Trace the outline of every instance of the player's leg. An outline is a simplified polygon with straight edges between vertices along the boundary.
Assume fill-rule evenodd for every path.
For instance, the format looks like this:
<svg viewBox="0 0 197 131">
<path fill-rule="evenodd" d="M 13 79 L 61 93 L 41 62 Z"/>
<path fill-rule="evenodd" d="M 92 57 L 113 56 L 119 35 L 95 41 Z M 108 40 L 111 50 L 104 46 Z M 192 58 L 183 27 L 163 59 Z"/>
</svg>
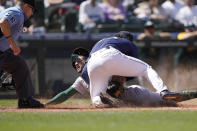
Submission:
<svg viewBox="0 0 197 131">
<path fill-rule="evenodd" d="M 105 93 L 107 88 L 108 82 L 108 78 L 105 76 L 101 75 L 97 75 L 93 73 L 90 72 L 90 94 L 92 102 L 92 103 L 97 105 L 102 104 L 101 98 L 100 97 L 101 93 Z"/>
<path fill-rule="evenodd" d="M 145 88 L 139 85 L 132 85 L 125 89 L 125 90 L 121 97 L 122 100 L 125 101 L 130 104 L 133 105 L 133 104 L 137 106 L 156 106 L 161 105 L 159 104 L 163 101 L 161 97 L 158 93 L 153 93 L 149 91 Z"/>
<path fill-rule="evenodd" d="M 9 56 L 9 58 L 5 60 L 5 61 L 3 65 L 4 70 L 5 70 L 10 73 L 11 73 L 16 85 L 16 90 L 19 98 L 26 98 L 30 96 L 33 96 L 34 92 L 33 87 L 30 76 L 30 73 L 26 64 L 24 60 L 19 56 Z"/>
<path fill-rule="evenodd" d="M 5 52 L 6 54 L 6 59 L 5 59 L 2 67 L 3 69 L 4 70 L 12 74 L 12 77 L 15 82 L 16 91 L 19 99 L 19 107 L 23 108 L 20 103 L 24 103 L 21 101 L 27 101 L 32 104 L 27 105 L 26 108 L 28 108 L 33 107 L 31 108 L 38 107 L 43 107 L 43 105 L 39 102 L 33 99 L 32 97 L 34 94 L 34 90 L 31 79 L 29 70 L 27 65 L 25 61 L 20 55 L 16 56 L 11 52 L 7 51 L 9 52 Z"/>
<path fill-rule="evenodd" d="M 177 106 L 176 102 L 171 100 L 163 100 L 159 93 L 155 93 L 151 92 L 145 88 L 139 85 L 132 85 L 125 89 L 125 92 L 122 94 L 121 99 L 125 102 L 131 105 L 142 106 Z"/>
<path fill-rule="evenodd" d="M 90 80 L 90 93 L 91 99 L 93 104 L 97 106 L 98 105 L 102 104 L 101 97 L 100 99 L 100 95 L 102 92 L 106 92 L 108 84 L 108 82 L 110 78 L 110 76 L 107 71 L 104 67 L 105 59 L 102 59 L 99 54 L 95 54 L 93 55 L 92 55 L 88 62 L 87 69 L 88 69 L 88 73 Z"/>
<path fill-rule="evenodd" d="M 146 63 L 138 59 L 128 56 L 113 48 L 110 48 L 109 51 L 112 55 L 110 55 L 110 59 L 108 59 L 108 66 L 109 70 L 108 71 L 111 75 L 128 76 L 134 76 L 134 77 L 138 76 L 142 76 L 146 78 L 151 83 L 158 93 L 162 93 L 161 94 L 164 99 L 175 99 L 181 96 L 177 93 L 171 92 L 169 92 L 167 87 L 163 82 L 155 70 L 153 70 L 151 66 L 150 66 Z"/>
<path fill-rule="evenodd" d="M 177 107 L 177 102 L 173 100 L 164 100 L 160 94 L 155 92 L 151 92 L 149 91 L 150 96 L 149 99 L 149 105 L 154 106 L 166 106 L 170 107 L 168 106 L 173 107 Z"/>
<path fill-rule="evenodd" d="M 113 54 L 109 60 L 110 65 L 108 65 L 110 70 L 109 69 L 109 73 L 113 75 L 126 76 L 134 76 L 134 77 L 138 76 L 142 76 L 146 77 L 157 91 L 160 92 L 167 89 L 166 85 L 165 85 L 157 73 L 146 63 L 140 60 L 126 55 L 117 50 L 112 48 L 111 50 L 111 54 Z"/>
</svg>

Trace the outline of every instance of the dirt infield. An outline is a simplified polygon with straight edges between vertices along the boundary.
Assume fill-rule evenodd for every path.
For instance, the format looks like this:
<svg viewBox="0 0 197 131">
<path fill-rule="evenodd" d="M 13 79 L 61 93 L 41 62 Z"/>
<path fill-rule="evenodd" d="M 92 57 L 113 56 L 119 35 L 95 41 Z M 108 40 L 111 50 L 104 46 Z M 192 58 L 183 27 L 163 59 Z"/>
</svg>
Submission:
<svg viewBox="0 0 197 131">
<path fill-rule="evenodd" d="M 53 106 L 47 107 L 43 109 L 19 109 L 15 107 L 4 107 L 0 106 L 0 112 L 81 112 L 98 111 L 129 111 L 146 110 L 175 110 L 179 111 L 184 110 L 188 110 L 197 111 L 197 105 L 192 105 L 184 104 L 186 105 L 181 104 L 177 107 L 130 107 L 112 108 L 104 108 L 100 109 L 91 107 L 75 106 Z"/>
<path fill-rule="evenodd" d="M 188 110 L 197 111 L 197 98 L 182 102 L 179 102 L 177 107 L 128 107 L 110 108 L 93 108 L 95 107 L 91 106 L 89 100 L 88 102 L 80 99 L 74 99 L 70 98 L 72 99 L 64 103 L 56 105 L 51 105 L 41 109 L 19 109 L 15 106 L 14 105 L 10 106 L 4 106 L 0 105 L 0 112 L 83 112 L 100 111 L 129 111 L 146 110 L 175 110 L 179 111 L 184 110 Z M 43 102 L 46 101 L 41 99 L 42 103 Z"/>
</svg>

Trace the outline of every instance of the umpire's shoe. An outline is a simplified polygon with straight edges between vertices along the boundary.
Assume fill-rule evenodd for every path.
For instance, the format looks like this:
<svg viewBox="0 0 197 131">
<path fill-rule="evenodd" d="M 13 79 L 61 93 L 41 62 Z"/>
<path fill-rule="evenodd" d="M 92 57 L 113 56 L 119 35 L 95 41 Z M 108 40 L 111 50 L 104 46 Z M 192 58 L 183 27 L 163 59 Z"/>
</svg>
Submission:
<svg viewBox="0 0 197 131">
<path fill-rule="evenodd" d="M 18 108 L 44 108 L 44 105 L 37 100 L 36 100 L 31 97 L 27 98 L 29 99 L 19 99 L 18 102 Z"/>
<path fill-rule="evenodd" d="M 166 100 L 172 100 L 179 101 L 177 100 L 181 99 L 182 95 L 180 93 L 172 92 L 171 92 L 167 90 L 163 90 L 160 94 L 163 99 Z"/>
</svg>

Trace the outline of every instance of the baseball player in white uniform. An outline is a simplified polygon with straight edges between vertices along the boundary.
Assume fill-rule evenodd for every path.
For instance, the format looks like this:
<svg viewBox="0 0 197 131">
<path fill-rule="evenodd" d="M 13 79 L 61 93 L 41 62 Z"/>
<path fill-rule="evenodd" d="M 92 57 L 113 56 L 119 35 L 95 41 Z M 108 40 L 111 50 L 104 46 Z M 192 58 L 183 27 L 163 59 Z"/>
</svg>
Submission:
<svg viewBox="0 0 197 131">
<path fill-rule="evenodd" d="M 101 40 L 95 44 L 91 51 L 89 56 L 86 61 L 85 65 L 84 65 L 81 73 L 81 77 L 90 85 L 90 94 L 92 102 L 94 105 L 98 105 L 102 104 L 100 96 L 101 93 L 106 92 L 109 80 L 110 80 L 112 76 L 117 75 L 117 76 L 134 77 L 139 77 L 137 76 L 145 77 L 152 85 L 156 90 L 159 94 L 160 93 L 163 99 L 175 99 L 180 96 L 179 95 L 178 93 L 175 93 L 168 91 L 168 89 L 156 72 L 148 64 L 138 59 L 138 54 L 136 45 L 133 42 L 132 44 L 133 36 L 130 32 L 123 31 L 116 34 L 115 37 L 106 38 Z M 75 65 L 79 64 L 76 61 Z"/>
<path fill-rule="evenodd" d="M 72 55 L 73 63 L 73 67 L 82 75 L 75 82 L 73 86 L 75 90 L 80 92 L 81 87 L 75 87 L 74 85 L 79 85 L 79 83 L 85 83 L 83 82 L 76 82 L 84 80 L 87 85 L 89 85 L 89 89 L 92 102 L 96 107 L 103 104 L 100 94 L 107 91 L 108 84 L 111 78 L 116 75 L 118 76 L 133 77 L 142 76 L 146 78 L 153 86 L 160 95 L 162 99 L 177 99 L 181 95 L 178 93 L 170 92 L 166 86 L 156 72 L 146 63 L 138 59 L 137 48 L 132 42 L 133 36 L 131 33 L 124 31 L 118 33 L 113 37 L 103 39 L 96 43 L 92 49 L 89 56 L 88 51 L 82 48 L 75 49 Z M 70 91 L 72 95 L 75 91 Z"/>
</svg>

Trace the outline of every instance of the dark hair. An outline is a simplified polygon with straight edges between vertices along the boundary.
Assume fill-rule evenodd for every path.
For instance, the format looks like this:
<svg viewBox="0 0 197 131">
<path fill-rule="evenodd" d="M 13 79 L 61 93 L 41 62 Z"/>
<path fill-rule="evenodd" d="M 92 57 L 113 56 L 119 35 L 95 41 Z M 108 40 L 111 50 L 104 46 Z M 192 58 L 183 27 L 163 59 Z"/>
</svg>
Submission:
<svg viewBox="0 0 197 131">
<path fill-rule="evenodd" d="M 119 32 L 114 35 L 115 37 L 124 38 L 128 40 L 133 41 L 133 34 L 127 31 L 121 31 Z"/>
<path fill-rule="evenodd" d="M 31 5 L 34 9 L 35 11 L 35 0 L 20 0 L 21 2 Z"/>
<path fill-rule="evenodd" d="M 89 56 L 89 51 L 87 49 L 80 47 L 76 48 L 75 48 L 72 53 L 73 54 L 75 54 L 87 57 Z"/>
</svg>

